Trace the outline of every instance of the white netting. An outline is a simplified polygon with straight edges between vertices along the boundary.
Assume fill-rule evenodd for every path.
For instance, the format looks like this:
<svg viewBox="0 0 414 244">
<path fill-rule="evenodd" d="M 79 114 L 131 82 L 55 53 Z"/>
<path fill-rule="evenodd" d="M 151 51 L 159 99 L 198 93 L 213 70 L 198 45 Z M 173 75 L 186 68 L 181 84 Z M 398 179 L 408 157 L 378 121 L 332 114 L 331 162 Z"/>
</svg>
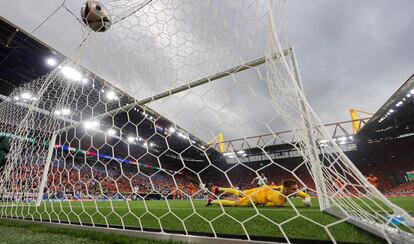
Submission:
<svg viewBox="0 0 414 244">
<path fill-rule="evenodd" d="M 389 241 L 410 241 L 412 228 L 394 223 L 396 216 L 402 216 L 410 226 L 413 218 L 388 200 L 367 181 L 334 141 L 313 112 L 304 96 L 293 50 L 289 46 L 286 30 L 285 1 L 126 1 L 102 1 L 111 16 L 112 25 L 109 30 L 99 33 L 82 26 L 83 40 L 74 54 L 45 76 L 18 89 L 0 104 L 0 131 L 10 139 L 10 152 L 0 178 L 0 216 L 144 230 L 156 230 L 186 234 L 221 236 L 231 235 L 235 238 L 257 239 L 259 235 L 289 242 L 301 238 L 315 238 L 346 241 L 349 236 L 341 236 L 339 232 L 356 231 L 343 222 L 348 221 L 374 232 Z M 288 207 L 284 212 L 261 207 L 267 203 L 255 198 L 263 192 L 255 192 L 247 197 L 234 190 L 236 199 L 227 203 L 237 205 L 248 204 L 249 208 L 204 207 L 205 200 L 212 191 L 199 185 L 217 185 L 234 189 L 255 187 L 251 180 L 265 172 L 269 181 L 263 189 L 280 194 L 279 200 Z M 302 203 L 290 198 L 301 191 L 288 192 L 281 188 L 269 189 L 270 185 L 281 185 L 285 179 L 296 179 L 300 188 L 314 197 L 312 209 L 303 208 Z M 297 154 L 289 159 L 276 156 L 284 149 Z M 216 139 L 221 132 L 226 140 L 238 143 L 217 143 Z M 213 203 L 224 196 L 214 190 Z M 304 224 L 314 226 L 306 230 L 295 230 Z M 68 13 L 69 9 L 63 5 L 57 13 Z M 319 211 L 327 211 L 339 218 L 335 218 Z M 267 133 L 256 142 L 252 138 Z M 289 135 L 277 131 L 292 131 Z M 225 153 L 219 150 L 225 144 Z"/>
</svg>

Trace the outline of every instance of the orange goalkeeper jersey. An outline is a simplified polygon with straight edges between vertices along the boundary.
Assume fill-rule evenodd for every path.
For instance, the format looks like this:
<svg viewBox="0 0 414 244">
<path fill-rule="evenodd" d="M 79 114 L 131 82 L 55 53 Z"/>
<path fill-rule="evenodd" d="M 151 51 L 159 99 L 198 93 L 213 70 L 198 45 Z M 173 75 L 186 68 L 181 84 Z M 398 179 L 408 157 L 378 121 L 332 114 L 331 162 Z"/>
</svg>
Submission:
<svg viewBox="0 0 414 244">
<path fill-rule="evenodd" d="M 283 190 L 283 186 L 261 186 L 263 187 L 255 188 L 243 191 L 238 206 L 251 206 L 252 202 L 257 205 L 262 205 L 270 207 L 275 206 L 282 206 L 285 204 L 286 200 L 285 196 L 282 195 Z M 310 196 L 304 192 L 300 191 L 295 195 L 304 198 L 306 198 Z"/>
</svg>

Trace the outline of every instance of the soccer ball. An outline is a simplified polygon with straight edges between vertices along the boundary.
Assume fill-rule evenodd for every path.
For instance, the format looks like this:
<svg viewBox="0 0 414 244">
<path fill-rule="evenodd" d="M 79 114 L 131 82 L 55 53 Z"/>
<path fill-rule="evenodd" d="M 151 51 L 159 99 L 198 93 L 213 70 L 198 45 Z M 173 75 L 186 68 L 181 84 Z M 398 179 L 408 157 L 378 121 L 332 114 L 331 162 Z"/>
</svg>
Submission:
<svg viewBox="0 0 414 244">
<path fill-rule="evenodd" d="M 103 32 L 107 30 L 111 27 L 111 20 L 107 10 L 105 8 L 102 3 L 98 2 L 99 1 L 87 0 L 81 10 L 81 16 L 84 23 L 92 30 L 96 32 Z"/>
</svg>

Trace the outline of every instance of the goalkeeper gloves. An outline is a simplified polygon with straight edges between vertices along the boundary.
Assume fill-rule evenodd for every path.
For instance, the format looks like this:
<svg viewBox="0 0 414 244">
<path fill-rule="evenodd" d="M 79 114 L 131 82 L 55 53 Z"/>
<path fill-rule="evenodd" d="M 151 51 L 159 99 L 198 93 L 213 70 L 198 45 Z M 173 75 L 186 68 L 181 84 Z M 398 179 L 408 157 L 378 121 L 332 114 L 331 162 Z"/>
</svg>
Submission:
<svg viewBox="0 0 414 244">
<path fill-rule="evenodd" d="M 306 197 L 308 198 L 305 198 L 302 200 L 303 204 L 307 207 L 311 207 L 312 205 L 312 203 L 310 197 Z"/>
</svg>

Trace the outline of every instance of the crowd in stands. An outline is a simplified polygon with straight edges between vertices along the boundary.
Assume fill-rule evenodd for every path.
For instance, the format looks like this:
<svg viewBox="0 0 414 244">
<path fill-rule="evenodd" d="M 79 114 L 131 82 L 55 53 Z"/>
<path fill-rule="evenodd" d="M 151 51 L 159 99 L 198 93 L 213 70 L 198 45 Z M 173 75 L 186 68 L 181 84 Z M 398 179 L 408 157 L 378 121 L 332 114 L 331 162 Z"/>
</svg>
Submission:
<svg viewBox="0 0 414 244">
<path fill-rule="evenodd" d="M 59 168 L 56 163 L 51 164 L 44 193 L 47 199 L 95 199 L 99 198 L 106 199 L 137 199 L 152 196 L 174 199 L 203 198 L 205 193 L 198 186 L 199 182 L 190 179 L 184 174 L 178 174 L 173 177 L 168 173 L 151 171 L 138 173 L 130 170 L 109 169 L 105 167 L 83 167 L 79 165 L 73 165 Z M 306 167 L 294 168 L 299 164 L 280 167 L 274 164 L 257 170 L 241 166 L 237 166 L 225 174 L 222 172 L 212 180 L 205 178 L 203 183 L 208 183 L 225 187 L 236 187 L 243 190 L 258 186 L 251 180 L 263 172 L 268 180 L 268 184 L 279 185 L 286 179 L 300 179 L 299 188 L 315 189 L 315 184 Z M 414 168 L 413 163 L 396 162 L 373 163 L 357 164 L 358 169 L 365 175 L 372 174 L 378 178 L 378 189 L 387 194 L 414 194 L 414 182 L 397 185 L 391 176 L 390 172 L 406 172 Z M 40 184 L 43 173 L 43 167 L 36 165 L 22 165 L 13 169 L 12 175 L 9 181 L 13 182 L 11 191 L 23 191 L 36 193 L 36 185 Z M 338 181 L 332 184 L 343 184 Z M 296 177 L 291 172 L 295 173 Z"/>
<path fill-rule="evenodd" d="M 192 182 L 184 175 L 176 174 L 173 181 L 173 177 L 163 172 L 148 172 L 142 173 L 122 172 L 101 168 L 68 166 L 66 167 L 56 167 L 52 164 L 47 177 L 47 181 L 44 190 L 44 199 L 55 199 L 82 200 L 87 199 L 91 200 L 96 199 L 137 199 L 144 198 L 149 199 L 153 198 L 158 199 L 162 197 L 173 199 L 179 199 L 198 198 L 203 197 L 203 192 L 199 190 L 198 184 Z M 44 169 L 43 166 L 33 165 L 22 165 L 12 169 L 11 176 L 3 186 L 1 190 L 5 192 L 11 197 L 17 197 L 22 198 L 30 194 L 31 198 L 35 199 L 39 190 L 36 186 L 40 184 Z M 25 196 L 19 194 L 23 192 Z"/>
<path fill-rule="evenodd" d="M 414 182 L 408 182 L 401 184 L 393 188 L 385 190 L 385 194 L 395 194 L 399 195 L 408 194 L 414 194 Z"/>
<path fill-rule="evenodd" d="M 48 177 L 47 192 L 51 198 L 60 198 L 64 195 L 77 199 L 94 198 L 140 199 L 144 197 L 149 198 L 157 198 L 164 197 L 174 199 L 188 199 L 190 195 L 194 198 L 199 197 L 198 187 L 184 176 L 180 175 L 175 175 L 175 183 L 171 176 L 162 172 L 143 174 L 139 173 L 125 172 L 122 173 L 104 169 L 93 169 L 93 171 L 84 172 L 75 168 L 65 169 L 67 168 L 59 169 L 53 168 Z"/>
</svg>

